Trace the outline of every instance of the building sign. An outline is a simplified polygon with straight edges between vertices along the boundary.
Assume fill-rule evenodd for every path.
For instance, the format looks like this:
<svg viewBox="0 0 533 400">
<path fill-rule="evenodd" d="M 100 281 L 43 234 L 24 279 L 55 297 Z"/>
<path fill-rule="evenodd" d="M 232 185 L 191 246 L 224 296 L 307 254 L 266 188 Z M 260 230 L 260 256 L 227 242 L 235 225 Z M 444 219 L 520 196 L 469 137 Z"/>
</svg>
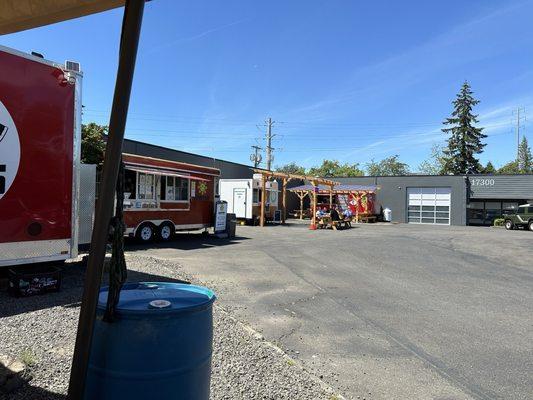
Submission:
<svg viewBox="0 0 533 400">
<path fill-rule="evenodd" d="M 11 116 L 6 108 L 0 100 L 0 199 L 6 194 L 14 181 L 19 167 L 20 157 L 20 144 L 17 129 Z"/>
<path fill-rule="evenodd" d="M 474 199 L 478 199 L 527 200 L 533 198 L 533 175 L 494 175 L 492 176 L 468 176 L 469 190 L 469 198 Z"/>
<path fill-rule="evenodd" d="M 228 206 L 227 202 L 223 201 L 220 201 L 216 203 L 215 219 L 215 228 L 214 226 L 215 233 L 218 233 L 225 232 L 226 228 L 226 224 L 227 206 Z"/>
</svg>

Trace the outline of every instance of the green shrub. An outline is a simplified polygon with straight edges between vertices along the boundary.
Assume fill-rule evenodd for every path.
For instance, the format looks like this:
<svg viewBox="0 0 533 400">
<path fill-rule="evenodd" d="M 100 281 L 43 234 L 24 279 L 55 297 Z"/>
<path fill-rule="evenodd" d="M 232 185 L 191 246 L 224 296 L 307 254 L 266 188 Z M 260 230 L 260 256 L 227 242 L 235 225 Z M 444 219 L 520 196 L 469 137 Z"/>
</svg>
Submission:
<svg viewBox="0 0 533 400">
<path fill-rule="evenodd" d="M 505 219 L 501 218 L 498 218 L 494 219 L 493 225 L 496 226 L 502 226 L 504 225 Z"/>
</svg>

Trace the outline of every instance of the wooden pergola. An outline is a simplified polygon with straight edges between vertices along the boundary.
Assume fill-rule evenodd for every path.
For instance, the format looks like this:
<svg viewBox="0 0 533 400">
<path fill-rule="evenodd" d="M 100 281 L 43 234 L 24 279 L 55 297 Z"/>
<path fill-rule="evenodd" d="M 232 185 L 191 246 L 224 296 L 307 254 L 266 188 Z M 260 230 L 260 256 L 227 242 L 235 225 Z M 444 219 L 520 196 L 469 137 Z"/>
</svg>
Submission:
<svg viewBox="0 0 533 400">
<path fill-rule="evenodd" d="M 292 174 L 271 171 L 259 169 L 253 169 L 254 172 L 262 175 L 262 187 L 260 222 L 260 226 L 265 226 L 266 188 L 266 182 L 270 179 L 277 179 L 281 181 L 282 187 L 282 223 L 285 223 L 286 219 L 286 199 L 287 183 L 291 180 L 302 180 L 311 182 L 312 186 L 316 188 L 321 184 L 330 187 L 330 205 L 332 204 L 333 198 L 333 188 L 341 183 L 329 179 L 304 175 Z M 317 192 L 313 191 L 313 220 L 312 225 L 316 226 L 315 216 L 316 212 L 316 202 Z M 308 193 L 299 198 L 302 205 L 303 203 L 303 199 Z"/>
<path fill-rule="evenodd" d="M 358 200 L 362 197 L 375 193 L 380 188 L 377 186 L 347 185 L 338 184 L 334 186 L 324 185 L 322 186 L 313 184 L 311 185 L 304 185 L 288 189 L 300 198 L 300 219 L 303 219 L 303 201 L 306 196 L 310 196 L 313 192 L 313 209 L 312 224 L 314 224 L 316 213 L 316 198 L 318 194 L 323 195 L 329 195 L 330 209 L 333 203 L 332 199 L 333 195 L 353 195 Z M 359 216 L 356 210 L 356 221 L 359 221 Z"/>
</svg>

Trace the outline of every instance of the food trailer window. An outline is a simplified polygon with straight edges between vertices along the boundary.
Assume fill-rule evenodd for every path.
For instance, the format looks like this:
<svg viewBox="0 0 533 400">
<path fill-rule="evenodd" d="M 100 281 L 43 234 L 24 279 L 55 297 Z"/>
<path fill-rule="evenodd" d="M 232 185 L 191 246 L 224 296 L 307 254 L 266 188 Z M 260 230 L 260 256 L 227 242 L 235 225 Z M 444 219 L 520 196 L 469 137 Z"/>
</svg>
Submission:
<svg viewBox="0 0 533 400">
<path fill-rule="evenodd" d="M 131 170 L 126 169 L 125 172 L 124 192 L 129 194 L 129 199 L 135 199 L 136 197 L 136 172 Z"/>
<path fill-rule="evenodd" d="M 185 178 L 176 177 L 172 177 L 166 176 L 166 182 L 164 193 L 164 200 L 169 201 L 189 201 L 189 179 Z"/>
<path fill-rule="evenodd" d="M 138 175 L 137 185 L 138 193 L 138 199 L 155 200 L 155 175 L 149 174 L 139 172 Z"/>
<path fill-rule="evenodd" d="M 259 193 L 260 193 L 259 189 L 254 188 L 253 191 L 253 203 L 259 203 L 261 201 Z"/>
</svg>

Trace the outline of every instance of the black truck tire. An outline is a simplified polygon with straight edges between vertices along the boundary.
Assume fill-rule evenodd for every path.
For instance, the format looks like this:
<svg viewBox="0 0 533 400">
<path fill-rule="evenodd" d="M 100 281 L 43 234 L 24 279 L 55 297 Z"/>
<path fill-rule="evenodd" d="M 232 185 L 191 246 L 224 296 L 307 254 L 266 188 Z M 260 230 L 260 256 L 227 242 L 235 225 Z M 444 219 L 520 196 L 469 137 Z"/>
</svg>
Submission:
<svg viewBox="0 0 533 400">
<path fill-rule="evenodd" d="M 146 243 L 150 242 L 154 240 L 155 234 L 155 227 L 153 224 L 149 223 L 143 223 L 137 228 L 135 238 L 141 242 Z"/>
</svg>

